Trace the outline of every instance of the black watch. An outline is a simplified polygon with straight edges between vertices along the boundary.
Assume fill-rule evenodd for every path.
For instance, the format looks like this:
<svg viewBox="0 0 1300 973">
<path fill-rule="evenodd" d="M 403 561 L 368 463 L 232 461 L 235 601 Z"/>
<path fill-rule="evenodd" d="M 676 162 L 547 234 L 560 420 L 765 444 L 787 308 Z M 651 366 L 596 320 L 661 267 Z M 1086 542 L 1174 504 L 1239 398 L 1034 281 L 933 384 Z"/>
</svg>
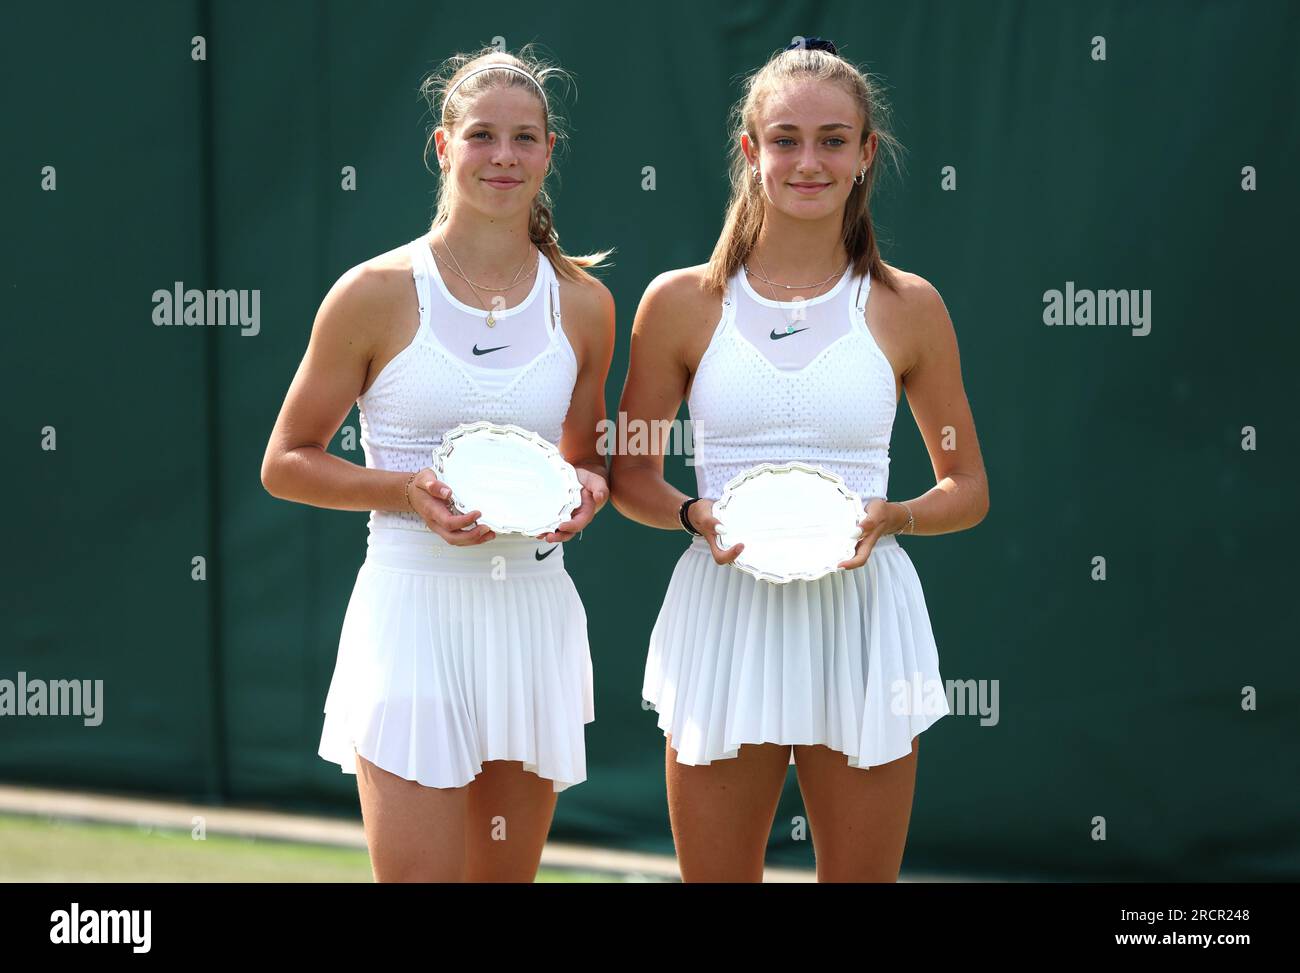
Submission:
<svg viewBox="0 0 1300 973">
<path fill-rule="evenodd" d="M 683 502 L 679 509 L 679 519 L 685 529 L 690 533 L 696 536 L 702 536 L 700 531 L 696 530 L 690 522 L 688 516 L 688 510 L 691 504 L 700 500 L 700 497 L 692 497 Z"/>
</svg>

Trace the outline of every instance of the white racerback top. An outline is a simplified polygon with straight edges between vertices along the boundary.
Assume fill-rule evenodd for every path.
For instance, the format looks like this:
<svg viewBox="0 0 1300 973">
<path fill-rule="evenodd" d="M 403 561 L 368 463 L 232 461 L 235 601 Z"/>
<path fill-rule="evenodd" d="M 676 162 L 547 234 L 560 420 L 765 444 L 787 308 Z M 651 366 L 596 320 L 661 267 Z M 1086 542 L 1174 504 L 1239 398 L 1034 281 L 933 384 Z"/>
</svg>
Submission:
<svg viewBox="0 0 1300 973">
<path fill-rule="evenodd" d="M 421 321 L 413 341 L 387 364 L 358 402 L 362 445 L 367 468 L 408 472 L 426 468 L 445 431 L 461 423 L 483 420 L 515 424 L 533 431 L 558 446 L 578 371 L 577 357 L 562 327 L 558 279 L 549 260 L 540 254 L 536 280 L 528 296 L 517 306 L 493 313 L 496 320 L 508 318 L 513 337 L 537 330 L 548 336 L 539 353 L 520 365 L 508 368 L 474 364 L 453 352 L 440 338 L 446 318 L 486 320 L 488 312 L 460 303 L 446 290 L 431 251 L 427 234 L 408 244 Z M 420 516 L 408 511 L 371 511 L 369 527 L 398 527 L 429 532 Z M 492 330 L 506 333 L 500 323 Z"/>
<path fill-rule="evenodd" d="M 696 371 L 688 401 L 698 496 L 717 499 L 730 479 L 758 463 L 800 461 L 819 465 L 836 473 L 863 499 L 887 496 L 890 439 L 898 401 L 894 369 L 866 326 L 864 315 L 870 288 L 870 274 L 851 278 L 847 272 L 830 292 L 807 300 L 773 301 L 755 293 L 742 268 L 729 281 L 719 322 Z"/>
</svg>

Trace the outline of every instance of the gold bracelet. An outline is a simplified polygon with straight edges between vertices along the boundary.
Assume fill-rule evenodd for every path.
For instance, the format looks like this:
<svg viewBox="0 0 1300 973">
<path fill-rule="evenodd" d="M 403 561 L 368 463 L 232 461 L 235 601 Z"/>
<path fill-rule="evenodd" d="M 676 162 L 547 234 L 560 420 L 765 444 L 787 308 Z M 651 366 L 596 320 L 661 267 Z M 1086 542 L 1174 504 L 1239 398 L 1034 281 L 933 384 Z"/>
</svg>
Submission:
<svg viewBox="0 0 1300 973">
<path fill-rule="evenodd" d="M 420 471 L 418 470 L 409 475 L 404 488 L 404 494 L 407 502 L 412 512 L 416 512 L 409 495 L 409 488 L 413 481 Z"/>
<path fill-rule="evenodd" d="M 911 509 L 906 503 L 899 501 L 900 505 L 904 506 L 910 516 L 907 524 L 897 532 L 899 534 L 907 532 L 911 527 L 914 533 L 914 521 Z"/>
</svg>

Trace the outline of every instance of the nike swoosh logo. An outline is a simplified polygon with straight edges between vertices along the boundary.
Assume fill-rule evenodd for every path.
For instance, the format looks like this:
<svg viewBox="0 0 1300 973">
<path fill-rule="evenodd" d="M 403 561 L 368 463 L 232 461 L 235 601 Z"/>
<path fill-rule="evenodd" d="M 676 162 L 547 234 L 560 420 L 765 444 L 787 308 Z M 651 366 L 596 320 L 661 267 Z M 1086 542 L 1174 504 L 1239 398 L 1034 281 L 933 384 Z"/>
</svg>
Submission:
<svg viewBox="0 0 1300 973">
<path fill-rule="evenodd" d="M 547 557 L 557 549 L 559 545 L 557 544 L 543 554 L 539 550 L 535 551 L 535 559 L 539 561 L 544 559 Z"/>
<path fill-rule="evenodd" d="M 790 335 L 800 333 L 801 331 L 808 330 L 808 328 L 802 328 L 792 331 L 779 333 L 774 330 L 770 333 L 770 337 L 772 340 L 776 340 L 790 336 Z"/>
<path fill-rule="evenodd" d="M 494 348 L 479 349 L 475 343 L 472 350 L 474 355 L 477 356 L 487 354 L 494 351 L 504 349 L 502 348 L 511 347 L 508 345 L 502 346 L 498 346 Z"/>
</svg>

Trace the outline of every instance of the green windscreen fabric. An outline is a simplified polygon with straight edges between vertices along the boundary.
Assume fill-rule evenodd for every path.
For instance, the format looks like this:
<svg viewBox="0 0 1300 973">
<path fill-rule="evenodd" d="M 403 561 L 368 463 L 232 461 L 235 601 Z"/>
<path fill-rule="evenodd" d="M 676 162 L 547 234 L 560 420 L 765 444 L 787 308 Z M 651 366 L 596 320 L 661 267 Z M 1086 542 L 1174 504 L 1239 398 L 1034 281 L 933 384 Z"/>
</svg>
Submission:
<svg viewBox="0 0 1300 973">
<path fill-rule="evenodd" d="M 945 676 L 962 706 L 922 735 L 905 871 L 1073 879 L 1255 880 L 1300 874 L 1295 753 L 1297 599 L 1291 596 L 1295 452 L 1290 443 L 1296 188 L 1299 8 L 1295 3 L 775 3 L 592 5 L 240 2 L 26 5 L 0 13 L 7 146 L 0 158 L 6 212 L 2 267 L 9 542 L 4 563 L 0 679 L 102 680 L 102 719 L 0 715 L 0 780 L 357 815 L 356 780 L 315 754 L 341 622 L 365 549 L 366 515 L 300 506 L 269 497 L 258 476 L 266 442 L 326 291 L 348 268 L 416 237 L 431 220 L 436 182 L 421 161 L 430 118 L 415 89 L 441 58 L 497 39 L 512 51 L 533 40 L 574 77 L 574 91 L 555 95 L 569 133 L 556 156 L 555 220 L 568 253 L 617 248 L 602 277 L 617 299 L 617 341 L 605 398 L 615 417 L 638 299 L 659 272 L 708 260 L 724 215 L 728 115 L 745 75 L 797 35 L 827 37 L 883 83 L 906 154 L 900 177 L 881 181 L 872 208 L 885 259 L 937 287 L 952 318 L 991 487 L 991 513 L 972 531 L 902 540 L 922 580 Z M 648 636 L 686 535 L 631 523 L 609 505 L 565 557 L 588 614 L 597 716 L 587 732 L 588 780 L 559 796 L 552 838 L 670 854 L 662 733 L 640 695 Z M 180 287 L 258 294 L 258 328 L 159 326 L 154 293 Z M 1143 294 L 1148 326 L 1047 326 L 1050 292 Z M 890 499 L 915 498 L 934 484 L 933 468 L 903 395 L 891 449 Z M 814 855 L 793 767 L 772 826 L 770 864 L 812 866 Z M 354 408 L 330 451 L 362 464 Z M 690 490 L 695 473 L 680 455 L 668 460 L 669 481 Z"/>
</svg>

